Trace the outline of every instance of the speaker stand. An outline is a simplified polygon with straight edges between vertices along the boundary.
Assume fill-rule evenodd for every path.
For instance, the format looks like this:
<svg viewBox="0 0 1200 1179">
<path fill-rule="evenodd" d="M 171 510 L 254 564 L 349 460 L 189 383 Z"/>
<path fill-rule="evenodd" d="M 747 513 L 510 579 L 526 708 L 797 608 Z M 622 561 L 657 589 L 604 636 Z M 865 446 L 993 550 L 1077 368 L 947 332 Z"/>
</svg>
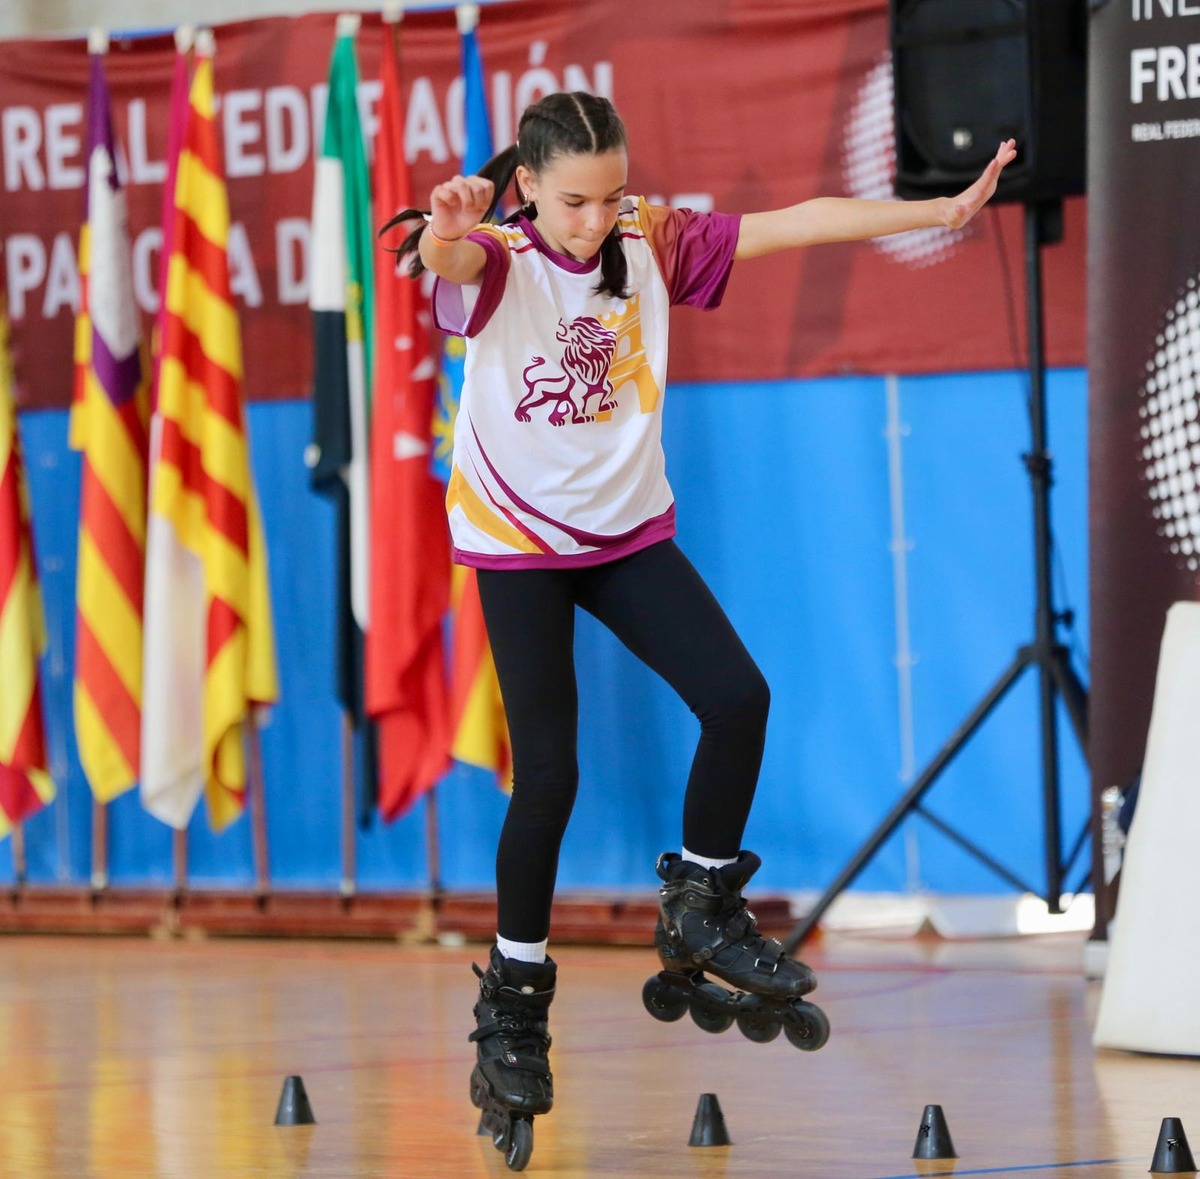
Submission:
<svg viewBox="0 0 1200 1179">
<path fill-rule="evenodd" d="M 1052 914 L 1062 913 L 1063 882 L 1086 839 L 1090 827 L 1086 825 L 1065 860 L 1061 848 L 1058 730 L 1055 701 L 1061 698 L 1082 751 L 1087 751 L 1087 690 L 1073 670 L 1067 648 L 1058 641 L 1058 625 L 1071 621 L 1071 613 L 1056 613 L 1053 600 L 1050 501 L 1052 462 L 1047 446 L 1042 291 L 1041 247 L 1061 239 L 1062 202 L 1025 203 L 1025 251 L 1027 302 L 1029 401 L 1031 440 L 1030 451 L 1022 457 L 1030 481 L 1033 505 L 1035 589 L 1034 638 L 1016 650 L 1013 660 L 855 854 L 783 944 L 790 953 L 809 936 L 834 900 L 851 884 L 909 813 L 918 813 L 951 840 L 1019 891 L 1042 896 Z M 1042 792 L 1043 849 L 1046 880 L 1045 891 L 1037 890 L 923 806 L 924 797 L 959 752 L 1029 668 L 1038 672 Z"/>
</svg>

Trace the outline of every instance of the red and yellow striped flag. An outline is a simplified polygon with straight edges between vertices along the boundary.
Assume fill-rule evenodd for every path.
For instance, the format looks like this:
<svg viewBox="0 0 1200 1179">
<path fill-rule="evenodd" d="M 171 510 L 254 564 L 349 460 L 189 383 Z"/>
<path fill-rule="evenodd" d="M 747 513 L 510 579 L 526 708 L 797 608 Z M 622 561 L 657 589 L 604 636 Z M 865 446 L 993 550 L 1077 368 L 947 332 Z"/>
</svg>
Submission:
<svg viewBox="0 0 1200 1179">
<path fill-rule="evenodd" d="M 180 687 L 181 697 L 147 700 L 146 729 L 151 729 L 149 710 L 199 709 L 195 773 L 143 779 L 142 798 L 148 810 L 174 827 L 185 827 L 203 787 L 213 829 L 221 830 L 241 814 L 245 804 L 246 768 L 243 740 L 256 708 L 279 698 L 265 544 L 252 478 L 244 401 L 240 327 L 231 292 L 228 255 L 230 214 L 214 119 L 212 34 L 205 30 L 196 38 L 196 64 L 177 172 L 156 409 L 157 446 L 150 503 L 152 533 L 160 520 L 203 581 L 194 623 L 203 658 L 203 683 Z M 147 650 L 156 644 L 148 633 Z"/>
<path fill-rule="evenodd" d="M 475 569 L 456 565 L 453 570 L 451 610 L 453 631 L 451 716 L 453 732 L 452 755 L 456 760 L 494 772 L 501 789 L 512 792 L 512 769 L 511 746 L 505 711 L 483 615 Z"/>
<path fill-rule="evenodd" d="M 48 768 L 40 693 L 39 660 L 46 647 L 45 626 L 33 552 L 28 493 L 23 468 L 8 353 L 8 325 L 5 307 L 0 301 L 0 685 L 0 837 L 53 799 L 56 793 Z"/>
<path fill-rule="evenodd" d="M 100 52 L 92 52 L 87 135 L 87 216 L 80 240 L 81 301 L 75 340 L 76 382 L 68 435 L 71 447 L 83 452 L 78 561 L 74 706 L 79 758 L 96 799 L 105 803 L 133 786 L 138 779 L 142 675 L 142 614 L 145 536 L 148 384 L 140 353 L 138 312 L 134 298 L 126 199 L 117 175 L 110 103 Z"/>
</svg>

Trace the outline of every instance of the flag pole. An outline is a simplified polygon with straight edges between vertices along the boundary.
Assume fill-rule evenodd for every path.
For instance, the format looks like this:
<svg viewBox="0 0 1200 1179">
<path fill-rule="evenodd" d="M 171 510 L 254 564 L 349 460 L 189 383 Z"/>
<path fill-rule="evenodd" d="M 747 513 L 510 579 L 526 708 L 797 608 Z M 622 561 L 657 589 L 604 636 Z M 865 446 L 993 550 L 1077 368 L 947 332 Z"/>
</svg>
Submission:
<svg viewBox="0 0 1200 1179">
<path fill-rule="evenodd" d="M 429 789 L 426 794 L 426 833 L 429 886 L 431 898 L 435 904 L 440 900 L 442 892 L 442 883 L 440 873 L 440 846 L 437 807 L 437 786 Z"/>
<path fill-rule="evenodd" d="M 256 892 L 261 902 L 270 895 L 269 859 L 266 826 L 265 783 L 258 726 L 252 717 L 248 723 L 245 737 L 249 758 L 247 788 L 251 819 L 253 855 L 256 879 Z"/>
<path fill-rule="evenodd" d="M 27 874 L 27 865 L 25 835 L 23 823 L 17 823 L 13 828 L 11 833 L 14 882 L 15 886 L 18 891 L 25 885 Z"/>
<path fill-rule="evenodd" d="M 93 798 L 93 829 L 91 886 L 94 892 L 104 891 L 108 885 L 108 819 L 107 804 Z"/>
<path fill-rule="evenodd" d="M 356 891 L 356 848 L 354 727 L 349 711 L 343 711 L 342 716 L 342 877 L 340 890 L 343 897 L 352 897 Z"/>
<path fill-rule="evenodd" d="M 188 846 L 187 831 L 186 827 L 181 829 L 174 829 L 172 851 L 175 901 L 179 903 L 187 892 L 188 865 Z"/>
</svg>

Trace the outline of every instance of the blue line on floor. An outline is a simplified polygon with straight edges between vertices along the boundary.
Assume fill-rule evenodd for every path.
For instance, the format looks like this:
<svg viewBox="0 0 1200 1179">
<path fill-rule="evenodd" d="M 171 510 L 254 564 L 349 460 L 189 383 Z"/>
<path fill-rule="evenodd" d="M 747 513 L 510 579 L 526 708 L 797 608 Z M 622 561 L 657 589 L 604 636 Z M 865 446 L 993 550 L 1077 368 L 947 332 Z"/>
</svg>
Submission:
<svg viewBox="0 0 1200 1179">
<path fill-rule="evenodd" d="M 1103 1159 L 1016 1166 L 964 1170 L 956 1169 L 938 1172 L 929 1171 L 905 1173 L 901 1175 L 882 1176 L 877 1179 L 934 1179 L 938 1176 L 963 1176 L 997 1174 L 1011 1174 L 1067 1168 L 1105 1165 L 1137 1161 L 1135 1157 Z"/>
</svg>

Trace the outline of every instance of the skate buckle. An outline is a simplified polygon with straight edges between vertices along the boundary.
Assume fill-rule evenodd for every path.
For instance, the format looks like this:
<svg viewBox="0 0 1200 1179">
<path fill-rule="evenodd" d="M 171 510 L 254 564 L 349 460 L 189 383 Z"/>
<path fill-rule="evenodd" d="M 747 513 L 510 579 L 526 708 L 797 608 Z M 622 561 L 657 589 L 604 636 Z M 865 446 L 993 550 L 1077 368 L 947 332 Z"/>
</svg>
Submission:
<svg viewBox="0 0 1200 1179">
<path fill-rule="evenodd" d="M 764 942 L 764 950 L 771 952 L 767 954 L 760 954 L 756 957 L 755 970 L 765 965 L 769 967 L 769 972 L 773 974 L 779 970 L 779 964 L 782 959 L 782 946 L 776 939 L 772 939 L 768 942 Z"/>
</svg>

